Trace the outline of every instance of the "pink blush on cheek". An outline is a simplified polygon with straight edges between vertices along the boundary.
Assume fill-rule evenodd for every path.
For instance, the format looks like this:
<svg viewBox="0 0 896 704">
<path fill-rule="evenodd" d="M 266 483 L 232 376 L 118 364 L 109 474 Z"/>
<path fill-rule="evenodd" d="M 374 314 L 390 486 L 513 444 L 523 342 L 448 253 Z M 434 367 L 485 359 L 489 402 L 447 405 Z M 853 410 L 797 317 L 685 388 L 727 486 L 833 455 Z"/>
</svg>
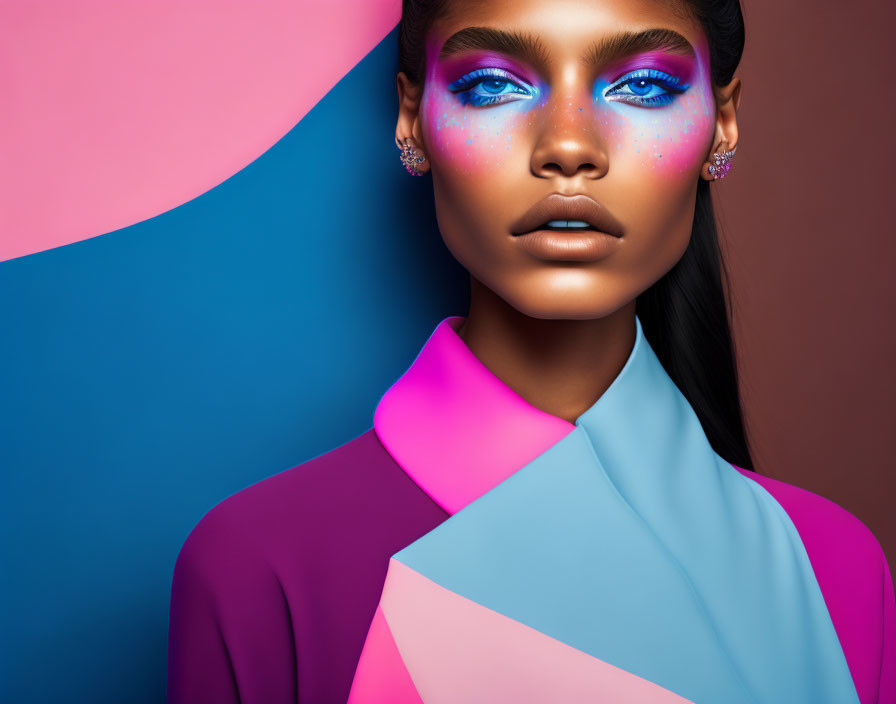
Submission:
<svg viewBox="0 0 896 704">
<path fill-rule="evenodd" d="M 449 168 L 471 174 L 493 171 L 509 163 L 516 156 L 513 149 L 514 141 L 529 122 L 527 108 L 532 100 L 520 100 L 502 105 L 485 108 L 473 108 L 462 105 L 450 91 L 442 91 L 438 86 L 431 92 L 425 90 L 421 107 L 421 115 L 424 134 L 433 162 L 441 162 Z"/>
<path fill-rule="evenodd" d="M 439 44 L 432 38 L 427 48 L 427 74 L 420 112 L 424 137 L 433 162 L 471 176 L 491 172 L 505 165 L 514 154 L 512 147 L 521 127 L 530 121 L 525 112 L 532 106 L 533 100 L 521 100 L 506 104 L 483 108 L 476 108 L 462 104 L 447 86 L 465 66 L 455 66 L 451 76 L 443 75 L 445 66 L 438 61 Z"/>
<path fill-rule="evenodd" d="M 682 173 L 696 170 L 705 158 L 705 151 L 714 126 L 713 103 L 705 91 L 692 89 L 666 110 L 656 110 L 649 120 L 632 121 L 629 126 L 633 138 L 629 143 L 635 145 L 635 154 L 639 156 L 642 165 L 668 174 Z"/>
<path fill-rule="evenodd" d="M 611 130 L 610 143 L 615 145 L 614 151 L 617 158 L 635 158 L 640 168 L 654 170 L 664 177 L 697 171 L 705 158 L 715 125 L 715 107 L 711 82 L 707 70 L 708 58 L 704 47 L 700 47 L 698 67 L 690 87 L 686 92 L 676 97 L 674 102 L 662 108 L 646 108 L 620 103 L 601 103 L 598 112 Z"/>
</svg>

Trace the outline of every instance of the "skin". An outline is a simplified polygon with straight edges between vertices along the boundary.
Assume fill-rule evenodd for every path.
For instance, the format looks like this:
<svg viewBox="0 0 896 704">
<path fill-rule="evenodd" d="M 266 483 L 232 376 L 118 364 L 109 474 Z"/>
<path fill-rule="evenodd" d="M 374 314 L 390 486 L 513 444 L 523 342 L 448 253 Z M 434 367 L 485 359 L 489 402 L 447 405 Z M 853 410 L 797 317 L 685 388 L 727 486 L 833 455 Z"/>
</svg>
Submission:
<svg viewBox="0 0 896 704">
<path fill-rule="evenodd" d="M 669 271 L 682 257 L 690 238 L 699 178 L 710 179 L 711 152 L 736 148 L 740 79 L 735 77 L 726 87 L 711 85 L 706 39 L 699 24 L 672 4 L 656 0 L 452 0 L 449 15 L 437 22 L 428 35 L 426 76 L 418 86 L 398 74 L 399 113 L 395 138 L 409 141 L 426 158 L 417 168 L 432 174 L 438 224 L 446 246 L 471 275 L 471 307 L 460 335 L 471 350 L 493 373 L 535 407 L 572 422 L 601 396 L 622 368 L 635 342 L 635 298 Z M 552 193 L 589 196 L 615 216 L 625 230 L 607 255 L 592 261 L 559 261 L 531 256 L 511 233 L 514 223 L 535 203 Z M 695 51 L 692 60 L 657 50 L 591 66 L 584 61 L 593 42 L 621 32 L 668 28 L 685 37 Z M 468 50 L 441 59 L 440 52 L 447 38 L 470 26 L 528 33 L 542 44 L 547 64 L 494 51 Z M 603 95 L 623 73 L 651 67 L 679 77 L 687 88 L 667 104 L 647 106 Z M 525 90 L 527 97 L 486 105 L 465 104 L 456 88 L 458 79 L 481 68 L 510 71 L 517 87 L 488 75 L 475 92 Z"/>
</svg>

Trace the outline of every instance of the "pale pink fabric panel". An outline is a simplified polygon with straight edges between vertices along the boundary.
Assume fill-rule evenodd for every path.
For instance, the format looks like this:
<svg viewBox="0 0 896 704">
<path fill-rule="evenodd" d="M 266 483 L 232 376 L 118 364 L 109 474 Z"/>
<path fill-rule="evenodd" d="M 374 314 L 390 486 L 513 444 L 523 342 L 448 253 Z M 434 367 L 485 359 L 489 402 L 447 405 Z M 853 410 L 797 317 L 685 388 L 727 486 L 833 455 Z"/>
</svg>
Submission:
<svg viewBox="0 0 896 704">
<path fill-rule="evenodd" d="M 489 704 L 496 701 L 510 701 L 519 703 L 607 701 L 619 704 L 686 704 L 688 700 L 636 675 L 614 666 L 446 589 L 393 558 L 390 564 L 381 606 L 399 650 L 422 698 L 428 704 Z"/>
</svg>

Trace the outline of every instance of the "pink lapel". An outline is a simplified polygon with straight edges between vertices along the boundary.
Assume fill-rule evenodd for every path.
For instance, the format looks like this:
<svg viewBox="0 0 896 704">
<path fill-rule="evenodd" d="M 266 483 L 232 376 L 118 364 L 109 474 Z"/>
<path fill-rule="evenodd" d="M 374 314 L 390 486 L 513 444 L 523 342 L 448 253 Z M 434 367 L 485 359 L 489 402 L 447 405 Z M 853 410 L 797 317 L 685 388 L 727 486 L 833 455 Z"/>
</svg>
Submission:
<svg viewBox="0 0 896 704">
<path fill-rule="evenodd" d="M 456 332 L 464 322 L 464 317 L 448 317 L 438 325 L 409 369 L 384 395 L 377 407 L 374 418 L 374 430 L 385 448 L 408 475 L 437 503 L 450 514 L 455 513 L 530 462 L 573 430 L 574 424 L 535 408 L 502 382 L 479 361 Z"/>
</svg>

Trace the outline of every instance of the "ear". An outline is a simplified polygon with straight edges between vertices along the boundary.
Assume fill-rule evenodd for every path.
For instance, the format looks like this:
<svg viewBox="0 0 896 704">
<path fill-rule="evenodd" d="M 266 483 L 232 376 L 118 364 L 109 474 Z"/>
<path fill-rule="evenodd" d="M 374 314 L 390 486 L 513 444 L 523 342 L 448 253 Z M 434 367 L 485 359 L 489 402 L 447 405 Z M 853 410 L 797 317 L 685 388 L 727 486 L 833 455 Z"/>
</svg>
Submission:
<svg viewBox="0 0 896 704">
<path fill-rule="evenodd" d="M 417 165 L 416 169 L 420 172 L 425 172 L 429 170 L 430 164 L 422 138 L 419 113 L 423 91 L 423 84 L 413 84 L 403 71 L 397 74 L 397 84 L 399 103 L 399 110 L 395 132 L 396 144 L 400 147 L 407 138 L 425 160 Z"/>
<path fill-rule="evenodd" d="M 736 148 L 738 141 L 737 110 L 740 104 L 742 83 L 739 77 L 734 77 L 726 86 L 714 89 L 717 108 L 715 131 L 710 151 L 701 171 L 701 176 L 707 180 L 714 180 L 708 169 L 712 159 L 711 154 L 720 151 L 730 151 Z"/>
</svg>

